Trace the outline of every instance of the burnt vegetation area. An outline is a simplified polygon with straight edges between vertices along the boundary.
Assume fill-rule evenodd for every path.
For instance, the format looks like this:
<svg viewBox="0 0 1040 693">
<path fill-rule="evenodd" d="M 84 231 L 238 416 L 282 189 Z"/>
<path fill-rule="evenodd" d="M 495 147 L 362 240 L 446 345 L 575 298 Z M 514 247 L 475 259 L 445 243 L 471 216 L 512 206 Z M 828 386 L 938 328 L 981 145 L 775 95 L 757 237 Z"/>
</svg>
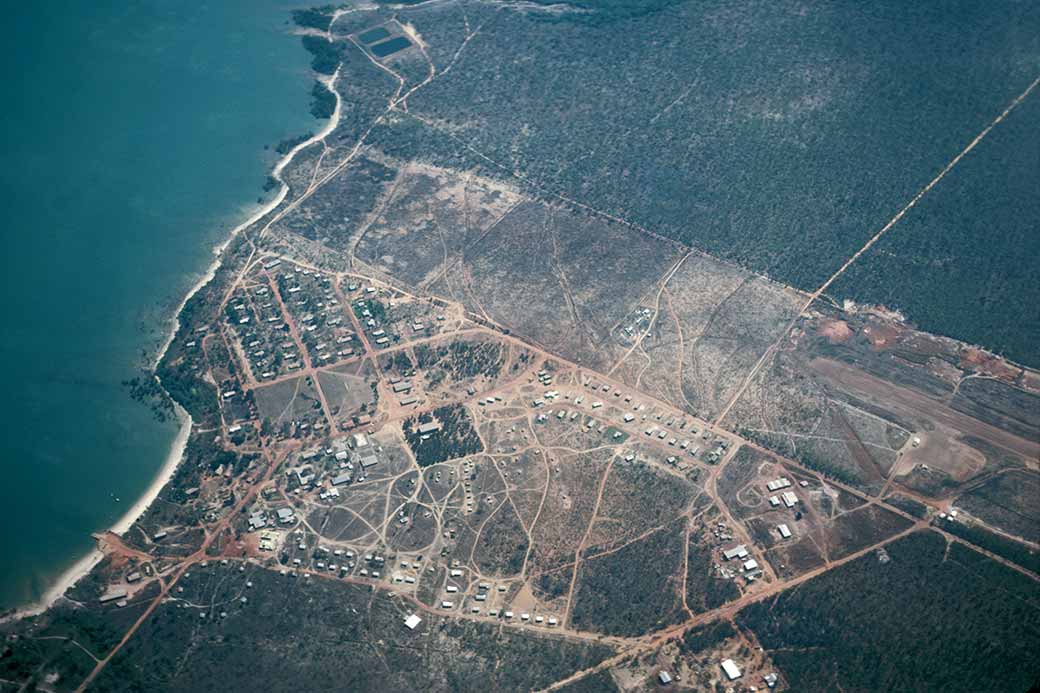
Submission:
<svg viewBox="0 0 1040 693">
<path fill-rule="evenodd" d="M 468 456 L 483 451 L 483 445 L 473 425 L 470 415 L 462 405 L 447 405 L 405 420 L 403 424 L 404 435 L 420 467 L 425 467 L 449 460 Z M 426 432 L 421 431 L 423 425 L 435 422 L 439 422 L 439 428 Z"/>
</svg>

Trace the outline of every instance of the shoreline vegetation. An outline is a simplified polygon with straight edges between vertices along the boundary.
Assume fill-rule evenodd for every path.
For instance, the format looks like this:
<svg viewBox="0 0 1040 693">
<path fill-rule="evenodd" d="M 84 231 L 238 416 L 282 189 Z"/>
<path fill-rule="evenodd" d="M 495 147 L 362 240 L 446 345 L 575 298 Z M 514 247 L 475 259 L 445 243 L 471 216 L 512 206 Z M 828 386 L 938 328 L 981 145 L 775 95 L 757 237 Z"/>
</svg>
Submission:
<svg viewBox="0 0 1040 693">
<path fill-rule="evenodd" d="M 196 422 L 177 395 L 175 374 L 163 371 L 163 363 L 178 333 L 189 321 L 185 319 L 186 311 L 190 313 L 192 300 L 216 279 L 231 245 L 242 233 L 279 208 L 288 194 L 289 187 L 282 177 L 282 173 L 300 151 L 330 135 L 339 124 L 341 111 L 340 100 L 333 87 L 338 77 L 337 63 L 326 73 L 327 64 L 320 61 L 331 54 L 313 47 L 329 43 L 314 36 L 304 36 L 303 45 L 315 56 L 312 65 L 316 72 L 327 75 L 326 79 L 316 79 L 311 94 L 312 98 L 311 111 L 315 118 L 328 120 L 318 132 L 288 138 L 276 145 L 275 151 L 282 155 L 271 170 L 264 188 L 267 192 L 280 185 L 278 193 L 266 203 L 261 203 L 219 243 L 213 249 L 214 259 L 188 291 L 170 316 L 166 337 L 143 376 L 122 383 L 130 390 L 130 396 L 153 409 L 157 416 L 173 414 L 181 424 L 163 464 L 148 487 L 120 519 L 107 530 L 122 537 L 144 515 L 173 477 L 183 460 Z M 42 614 L 58 602 L 105 557 L 96 546 L 64 570 L 38 601 L 14 607 L 0 617 L 0 624 Z M 302 22 L 311 20 L 323 10 L 294 11 L 293 18 L 301 26 L 313 26 Z M 331 14 L 326 19 L 325 31 L 331 23 Z"/>
</svg>

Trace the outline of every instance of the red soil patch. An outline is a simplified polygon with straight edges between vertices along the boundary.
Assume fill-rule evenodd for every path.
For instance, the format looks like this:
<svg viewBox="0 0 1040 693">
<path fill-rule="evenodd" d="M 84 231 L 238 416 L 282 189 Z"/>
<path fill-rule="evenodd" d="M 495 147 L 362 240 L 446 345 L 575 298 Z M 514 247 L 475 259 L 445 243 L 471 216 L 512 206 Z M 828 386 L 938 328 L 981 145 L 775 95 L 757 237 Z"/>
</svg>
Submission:
<svg viewBox="0 0 1040 693">
<path fill-rule="evenodd" d="M 826 320 L 819 329 L 819 334 L 827 338 L 830 344 L 835 344 L 844 343 L 853 335 L 853 331 L 849 326 L 847 322 L 840 320 Z"/>
<path fill-rule="evenodd" d="M 1036 392 L 1040 392 L 1040 373 L 1033 371 L 1025 370 L 1021 381 L 1020 386 L 1028 390 Z"/>
<path fill-rule="evenodd" d="M 1001 358 L 972 347 L 967 347 L 961 350 L 960 362 L 963 367 L 977 373 L 986 374 L 1009 382 L 1013 382 L 1022 374 L 1021 370 L 1010 365 Z"/>
<path fill-rule="evenodd" d="M 873 347 L 878 350 L 894 345 L 900 336 L 902 331 L 893 325 L 876 322 L 862 329 L 863 334 L 868 337 Z"/>
</svg>

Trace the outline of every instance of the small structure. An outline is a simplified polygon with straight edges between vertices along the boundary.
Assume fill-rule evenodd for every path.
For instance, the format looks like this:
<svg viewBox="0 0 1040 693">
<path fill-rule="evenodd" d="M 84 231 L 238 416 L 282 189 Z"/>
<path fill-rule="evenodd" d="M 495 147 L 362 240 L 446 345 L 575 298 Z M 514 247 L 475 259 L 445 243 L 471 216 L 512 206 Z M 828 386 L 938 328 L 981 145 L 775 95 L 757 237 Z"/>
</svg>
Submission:
<svg viewBox="0 0 1040 693">
<path fill-rule="evenodd" d="M 726 659 L 721 662 L 721 667 L 729 680 L 735 680 L 741 676 L 741 672 L 740 670 L 732 659 Z"/>
<path fill-rule="evenodd" d="M 267 530 L 260 533 L 259 548 L 260 550 L 269 551 L 273 551 L 275 548 L 278 535 L 273 531 Z"/>
<path fill-rule="evenodd" d="M 661 685 L 667 685 L 671 683 L 673 679 L 669 672 L 661 670 L 658 674 L 658 679 Z"/>
</svg>

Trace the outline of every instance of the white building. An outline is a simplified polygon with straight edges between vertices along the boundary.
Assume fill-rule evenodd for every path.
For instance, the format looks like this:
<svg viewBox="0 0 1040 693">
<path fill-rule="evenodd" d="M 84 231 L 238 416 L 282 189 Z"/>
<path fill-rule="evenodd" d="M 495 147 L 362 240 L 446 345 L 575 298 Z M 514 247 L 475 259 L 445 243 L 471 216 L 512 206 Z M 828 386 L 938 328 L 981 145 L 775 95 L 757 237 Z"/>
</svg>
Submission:
<svg viewBox="0 0 1040 693">
<path fill-rule="evenodd" d="M 727 659 L 721 662 L 721 667 L 730 681 L 735 680 L 741 676 L 741 672 L 740 670 L 732 659 Z"/>
</svg>

